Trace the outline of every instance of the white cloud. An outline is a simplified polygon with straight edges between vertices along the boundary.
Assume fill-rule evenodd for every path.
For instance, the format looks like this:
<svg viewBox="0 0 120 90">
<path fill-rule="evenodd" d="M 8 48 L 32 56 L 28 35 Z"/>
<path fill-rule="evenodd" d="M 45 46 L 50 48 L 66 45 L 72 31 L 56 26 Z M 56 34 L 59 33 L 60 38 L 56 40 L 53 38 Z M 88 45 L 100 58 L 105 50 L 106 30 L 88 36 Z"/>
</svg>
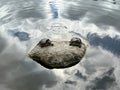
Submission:
<svg viewBox="0 0 120 90">
<path fill-rule="evenodd" d="M 49 21 L 45 20 L 36 19 L 33 14 L 33 18 L 26 18 L 29 16 L 28 13 L 24 12 L 27 16 L 25 16 L 22 14 L 19 15 L 15 14 L 19 17 L 24 17 L 24 21 L 23 19 L 13 20 L 9 22 L 3 24 L 0 28 L 0 85 L 1 83 L 0 88 L 2 90 L 18 90 L 22 88 L 23 90 L 23 88 L 27 90 L 29 89 L 28 84 L 30 84 L 32 89 L 34 88 L 40 90 L 38 89 L 49 90 L 74 90 L 72 89 L 79 90 L 85 90 L 86 87 L 90 84 L 93 79 L 93 81 L 98 77 L 102 77 L 104 73 L 112 67 L 115 68 L 114 74 L 115 74 L 116 81 L 115 82 L 119 85 L 115 86 L 113 85 L 114 89 L 118 90 L 117 89 L 120 85 L 119 73 L 120 69 L 119 65 L 120 65 L 119 57 L 117 57 L 108 51 L 105 50 L 100 47 L 96 47 L 88 46 L 87 52 L 85 56 L 81 62 L 77 65 L 70 68 L 56 70 L 56 69 L 52 70 L 48 70 L 36 63 L 26 57 L 26 52 L 28 52 L 40 39 L 44 37 L 43 33 L 48 31 L 47 30 L 46 26 L 49 25 Z M 113 38 L 115 35 L 120 35 L 119 31 L 117 31 L 115 27 L 110 25 L 106 29 L 100 27 L 91 21 L 90 23 L 86 23 L 86 20 L 87 22 L 89 16 L 93 15 L 96 11 L 95 12 L 91 9 L 90 8 L 90 13 L 86 13 L 87 11 L 83 9 L 80 13 L 76 13 L 80 10 L 81 10 L 79 6 L 81 1 L 83 4 L 83 0 L 78 0 L 75 2 L 76 1 L 70 0 L 74 3 L 69 3 L 68 7 L 63 7 L 60 11 L 61 13 L 65 13 L 65 18 L 72 19 L 77 19 L 82 18 L 81 21 L 77 21 L 73 22 L 69 20 L 65 20 L 68 23 L 64 23 L 64 24 L 70 26 L 69 29 L 83 35 L 85 37 L 89 32 L 92 33 L 96 33 L 100 35 L 100 37 L 102 37 L 108 35 Z M 30 40 L 25 42 L 21 42 L 18 38 L 13 37 L 9 35 L 8 34 L 9 29 L 13 30 L 17 29 L 18 31 L 22 31 L 26 32 L 30 35 L 31 39 Z M 5 7 L 0 8 L 2 14 L 0 16 L 1 17 L 3 18 L 7 13 L 8 7 L 4 6 Z M 77 71 L 77 70 L 84 76 L 88 79 L 84 80 L 83 80 L 81 76 L 77 76 L 75 75 Z M 77 83 L 73 85 L 66 84 L 64 82 L 68 80 L 74 81 Z M 37 16 L 47 13 L 49 12 L 47 10 L 45 13 L 40 10 L 44 10 L 43 9 L 38 9 L 39 13 L 41 13 Z M 72 36 L 67 32 L 66 33 L 69 40 Z M 34 5 L 35 2 L 38 6 L 37 2 L 39 1 L 35 1 L 33 4 L 31 3 L 30 5 Z M 78 17 L 72 17 L 74 16 L 73 12 L 75 12 L 77 16 Z M 95 19 L 100 16 L 98 14 L 95 17 Z M 109 15 L 106 13 L 102 13 L 102 15 Z M 66 4 L 69 2 L 66 0 Z M 65 10 L 66 11 L 61 10 L 64 8 Z M 41 18 L 45 18 L 42 15 Z M 63 3 L 65 2 L 61 1 L 59 1 Z M 70 6 L 69 5 L 73 4 L 74 5 Z M 22 13 L 22 11 L 18 12 L 20 11 L 17 12 Z M 64 20 L 60 22 L 64 22 Z M 25 5 L 22 6 L 26 6 L 26 3 Z M 31 14 L 30 17 L 32 17 Z M 5 20 L 4 18 L 3 21 Z M 0 24 L 2 23 L 1 21 Z M 22 82 L 25 81 L 24 83 Z M 27 87 L 25 86 L 28 85 Z M 35 85 L 36 87 L 33 86 Z"/>
</svg>

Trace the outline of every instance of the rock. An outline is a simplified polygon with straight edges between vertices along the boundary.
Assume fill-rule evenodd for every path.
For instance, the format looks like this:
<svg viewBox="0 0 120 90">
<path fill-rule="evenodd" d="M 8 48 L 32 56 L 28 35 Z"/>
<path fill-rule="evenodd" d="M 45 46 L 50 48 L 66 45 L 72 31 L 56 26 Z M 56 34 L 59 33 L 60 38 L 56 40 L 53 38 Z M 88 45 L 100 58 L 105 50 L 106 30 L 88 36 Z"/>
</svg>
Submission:
<svg viewBox="0 0 120 90">
<path fill-rule="evenodd" d="M 43 39 L 31 50 L 29 54 L 28 54 L 31 59 L 32 57 L 32 59 L 40 64 L 45 67 L 49 69 L 58 68 L 65 68 L 73 66 L 80 62 L 86 51 L 86 47 L 84 43 L 83 44 L 79 38 L 76 39 L 74 38 L 72 39 L 70 40 L 72 41 L 51 41 L 48 39 Z M 41 48 L 41 44 L 42 42 L 42 46 Z M 76 44 L 73 44 L 74 43 Z"/>
</svg>

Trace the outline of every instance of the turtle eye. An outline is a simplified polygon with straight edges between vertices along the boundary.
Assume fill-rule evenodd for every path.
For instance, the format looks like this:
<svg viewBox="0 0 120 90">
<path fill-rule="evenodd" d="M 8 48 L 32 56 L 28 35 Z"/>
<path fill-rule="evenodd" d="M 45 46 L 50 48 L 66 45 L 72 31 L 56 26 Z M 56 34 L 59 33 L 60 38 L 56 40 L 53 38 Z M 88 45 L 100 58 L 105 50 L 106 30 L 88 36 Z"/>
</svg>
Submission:
<svg viewBox="0 0 120 90">
<path fill-rule="evenodd" d="M 43 38 L 45 39 L 41 39 L 41 41 L 39 43 L 40 47 L 42 47 L 53 46 L 53 45 L 49 39 Z"/>
<path fill-rule="evenodd" d="M 75 37 L 73 38 L 72 38 L 69 45 L 72 46 L 76 46 L 81 47 L 81 45 L 82 43 L 80 38 Z"/>
</svg>

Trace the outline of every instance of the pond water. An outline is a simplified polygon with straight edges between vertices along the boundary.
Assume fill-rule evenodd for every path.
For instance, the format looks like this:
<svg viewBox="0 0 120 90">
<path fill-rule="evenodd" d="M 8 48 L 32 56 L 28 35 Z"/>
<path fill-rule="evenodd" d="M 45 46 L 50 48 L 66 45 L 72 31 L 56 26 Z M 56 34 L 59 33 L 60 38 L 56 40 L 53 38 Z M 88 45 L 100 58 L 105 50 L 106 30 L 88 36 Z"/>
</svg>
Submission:
<svg viewBox="0 0 120 90">
<path fill-rule="evenodd" d="M 120 90 L 120 81 L 119 77 L 120 73 L 120 58 L 119 60 L 120 54 L 120 47 L 119 49 L 120 43 L 120 0 L 8 0 L 0 0 L 0 90 Z M 73 37 L 79 37 L 87 44 L 87 49 L 86 53 L 84 57 L 80 63 L 72 67 L 64 69 L 56 69 L 50 70 L 43 67 L 35 62 L 27 56 L 28 52 L 43 38 L 45 37 L 53 39 L 64 40 L 69 40 Z"/>
</svg>

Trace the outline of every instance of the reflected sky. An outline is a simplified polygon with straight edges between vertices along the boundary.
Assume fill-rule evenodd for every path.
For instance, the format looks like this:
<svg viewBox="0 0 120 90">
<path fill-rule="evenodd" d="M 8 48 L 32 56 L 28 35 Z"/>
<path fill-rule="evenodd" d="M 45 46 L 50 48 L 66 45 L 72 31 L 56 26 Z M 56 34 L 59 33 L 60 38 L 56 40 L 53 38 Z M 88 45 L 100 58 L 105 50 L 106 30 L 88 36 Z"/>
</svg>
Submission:
<svg viewBox="0 0 120 90">
<path fill-rule="evenodd" d="M 120 90 L 120 81 L 119 77 L 120 73 L 120 59 L 119 61 L 120 53 L 120 47 L 119 49 L 120 43 L 120 0 L 61 0 L 5 0 L 0 0 L 0 90 L 31 90 L 35 89 L 36 90 L 102 90 Z M 86 44 L 88 46 L 86 54 L 82 61 L 77 65 L 73 67 L 64 69 L 54 70 L 49 70 L 43 67 L 27 57 L 27 53 L 39 42 L 41 38 L 47 37 L 48 36 L 52 38 L 55 37 L 61 37 L 62 41 L 64 39 L 70 40 L 71 38 L 76 36 L 81 38 Z M 67 28 L 62 28 L 58 30 L 51 30 L 49 26 L 53 23 L 63 23 L 61 24 Z"/>
</svg>

